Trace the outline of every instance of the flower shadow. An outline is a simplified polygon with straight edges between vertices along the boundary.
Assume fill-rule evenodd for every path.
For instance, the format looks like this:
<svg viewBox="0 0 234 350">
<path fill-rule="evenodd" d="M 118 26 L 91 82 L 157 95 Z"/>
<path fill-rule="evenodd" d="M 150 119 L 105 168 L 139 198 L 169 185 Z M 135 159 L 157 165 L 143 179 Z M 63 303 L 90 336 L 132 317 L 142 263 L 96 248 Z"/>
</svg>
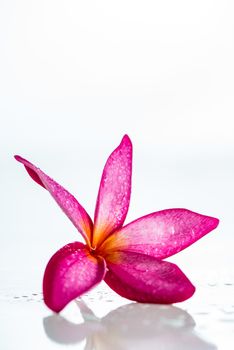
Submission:
<svg viewBox="0 0 234 350">
<path fill-rule="evenodd" d="M 74 344 L 87 340 L 83 350 L 111 350 L 150 349 L 155 349 L 174 350 L 178 349 L 203 350 L 214 350 L 218 348 L 215 345 L 208 343 L 199 337 L 194 331 L 195 323 L 192 317 L 185 311 L 177 307 L 164 305 L 157 305 L 133 303 L 120 307 L 110 312 L 105 317 L 98 319 L 82 300 L 77 302 L 84 319 L 83 324 L 75 324 L 70 322 L 61 316 L 55 314 L 44 318 L 43 323 L 46 334 L 52 340 L 61 344 Z"/>
</svg>

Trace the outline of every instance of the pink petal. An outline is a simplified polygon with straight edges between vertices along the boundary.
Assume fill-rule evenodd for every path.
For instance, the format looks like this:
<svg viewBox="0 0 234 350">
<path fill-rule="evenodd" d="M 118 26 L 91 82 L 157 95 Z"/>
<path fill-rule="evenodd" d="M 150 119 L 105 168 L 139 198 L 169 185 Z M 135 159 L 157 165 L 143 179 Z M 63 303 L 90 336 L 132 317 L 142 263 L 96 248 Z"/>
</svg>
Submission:
<svg viewBox="0 0 234 350">
<path fill-rule="evenodd" d="M 71 301 L 86 292 L 93 287 L 103 279 L 105 272 L 105 261 L 100 257 L 95 257 L 90 254 L 86 246 L 79 242 L 75 242 L 67 245 L 62 248 L 53 255 L 48 264 L 45 271 L 43 283 L 43 288 L 44 300 L 47 306 L 52 310 L 56 312 L 60 311 Z"/>
<path fill-rule="evenodd" d="M 94 247 L 98 245 L 113 231 L 121 227 L 126 217 L 128 210 L 130 198 L 131 188 L 132 160 L 132 145 L 129 137 L 125 134 L 120 144 L 113 152 L 108 159 L 105 165 L 102 176 L 99 190 L 95 212 L 93 240 L 93 245 Z"/>
<path fill-rule="evenodd" d="M 217 227 L 219 220 L 215 218 L 203 215 L 184 209 L 169 209 L 153 213 L 138 219 L 127 225 L 117 232 L 114 232 L 103 244 L 100 249 L 105 252 L 104 255 L 116 250 L 136 252 L 146 254 L 161 259 L 168 257 L 184 249 Z"/>
<path fill-rule="evenodd" d="M 34 181 L 49 191 L 52 196 L 63 211 L 68 217 L 79 231 L 82 235 L 88 244 L 90 244 L 90 241 L 93 224 L 89 216 L 85 210 L 74 197 L 69 192 L 34 165 L 23 158 L 19 156 L 15 156 L 15 159 L 24 165 L 27 171 Z"/>
<path fill-rule="evenodd" d="M 116 252 L 106 258 L 108 270 L 105 277 L 105 282 L 117 293 L 126 298 L 140 302 L 151 303 L 169 304 L 186 300 L 193 295 L 195 288 L 180 269 L 174 264 L 164 261 L 159 260 L 153 257 L 141 254 L 128 252 Z"/>
</svg>

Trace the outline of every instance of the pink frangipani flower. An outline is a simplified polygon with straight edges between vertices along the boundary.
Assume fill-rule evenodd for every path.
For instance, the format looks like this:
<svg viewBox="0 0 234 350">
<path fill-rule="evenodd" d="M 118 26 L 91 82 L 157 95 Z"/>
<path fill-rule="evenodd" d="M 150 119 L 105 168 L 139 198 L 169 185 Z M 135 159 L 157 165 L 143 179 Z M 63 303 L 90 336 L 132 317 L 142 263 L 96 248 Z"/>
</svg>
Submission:
<svg viewBox="0 0 234 350">
<path fill-rule="evenodd" d="M 152 213 L 123 226 L 128 210 L 130 200 L 132 167 L 132 143 L 126 134 L 120 144 L 109 157 L 105 165 L 102 176 L 95 210 L 94 223 L 79 202 L 65 189 L 33 164 L 19 156 L 15 156 L 16 160 L 22 163 L 33 180 L 50 192 L 53 198 L 79 231 L 85 240 L 85 244 L 78 242 L 68 244 L 55 253 L 49 261 L 44 274 L 43 287 L 44 301 L 51 310 L 59 312 L 71 301 L 89 290 L 103 280 L 115 291 L 123 297 L 140 302 L 169 304 L 183 301 L 193 295 L 195 288 L 181 270 L 175 264 L 162 260 L 177 253 L 195 242 L 209 232 L 218 226 L 218 219 L 193 212 L 186 209 L 168 209 Z"/>
</svg>

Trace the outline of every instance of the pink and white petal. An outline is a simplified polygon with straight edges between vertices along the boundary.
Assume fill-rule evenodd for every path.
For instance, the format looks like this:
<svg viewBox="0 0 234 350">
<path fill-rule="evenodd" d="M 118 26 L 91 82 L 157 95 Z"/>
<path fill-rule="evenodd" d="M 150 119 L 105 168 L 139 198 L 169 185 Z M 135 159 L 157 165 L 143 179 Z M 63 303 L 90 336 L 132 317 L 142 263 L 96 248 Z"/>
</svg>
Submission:
<svg viewBox="0 0 234 350">
<path fill-rule="evenodd" d="M 15 156 L 15 159 L 24 165 L 28 173 L 32 178 L 36 182 L 43 187 L 48 190 L 59 206 L 72 222 L 78 230 L 82 235 L 88 244 L 90 244 L 91 235 L 93 224 L 91 219 L 85 210 L 75 198 L 75 197 L 55 181 L 34 165 L 25 159 L 19 156 Z"/>
<path fill-rule="evenodd" d="M 65 246 L 55 253 L 50 260 L 45 270 L 43 282 L 43 292 L 45 304 L 52 310 L 59 313 L 69 302 L 91 289 L 103 279 L 105 274 L 105 262 L 103 258 L 99 257 L 95 257 L 91 255 L 87 246 L 79 242 L 74 242 Z"/>
<path fill-rule="evenodd" d="M 195 288 L 181 270 L 174 264 L 164 261 L 159 260 L 153 257 L 136 253 L 115 252 L 106 259 L 108 271 L 105 276 L 105 281 L 109 286 L 111 288 L 120 295 L 128 299 L 146 303 L 170 304 L 183 301 L 191 297 L 195 291 Z"/>
<path fill-rule="evenodd" d="M 103 244 L 100 249 L 104 252 L 104 255 L 116 250 L 136 252 L 149 255 L 161 259 L 168 257 L 175 254 L 189 246 L 208 233 L 217 227 L 219 220 L 215 218 L 203 215 L 184 209 L 169 209 L 153 213 L 138 219 L 127 225 L 120 230 L 112 234 Z"/>
<path fill-rule="evenodd" d="M 109 157 L 105 165 L 102 176 L 97 200 L 95 212 L 93 240 L 93 246 L 97 246 L 111 233 L 122 226 L 127 214 L 129 205 L 131 190 L 132 160 L 132 145 L 129 137 L 125 134 L 120 144 Z"/>
</svg>

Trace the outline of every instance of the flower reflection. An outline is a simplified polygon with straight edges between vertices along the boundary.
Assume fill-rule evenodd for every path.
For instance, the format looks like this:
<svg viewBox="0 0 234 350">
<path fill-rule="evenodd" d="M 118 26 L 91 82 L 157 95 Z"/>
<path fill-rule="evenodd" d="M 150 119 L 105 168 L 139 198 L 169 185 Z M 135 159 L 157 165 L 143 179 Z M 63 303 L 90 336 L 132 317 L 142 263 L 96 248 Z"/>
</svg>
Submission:
<svg viewBox="0 0 234 350">
<path fill-rule="evenodd" d="M 151 349 L 175 350 L 175 349 L 206 350 L 213 350 L 218 349 L 214 345 L 206 342 L 199 337 L 194 331 L 195 323 L 192 317 L 185 311 L 179 308 L 172 306 L 132 303 L 118 308 L 99 320 L 82 300 L 77 303 L 84 319 L 84 323 L 78 324 L 72 323 L 61 316 L 55 314 L 43 319 L 45 331 L 48 337 L 54 341 L 61 344 L 71 344 L 80 343 L 86 339 L 86 344 L 83 350 L 127 350 L 136 349 L 140 350 Z"/>
</svg>

